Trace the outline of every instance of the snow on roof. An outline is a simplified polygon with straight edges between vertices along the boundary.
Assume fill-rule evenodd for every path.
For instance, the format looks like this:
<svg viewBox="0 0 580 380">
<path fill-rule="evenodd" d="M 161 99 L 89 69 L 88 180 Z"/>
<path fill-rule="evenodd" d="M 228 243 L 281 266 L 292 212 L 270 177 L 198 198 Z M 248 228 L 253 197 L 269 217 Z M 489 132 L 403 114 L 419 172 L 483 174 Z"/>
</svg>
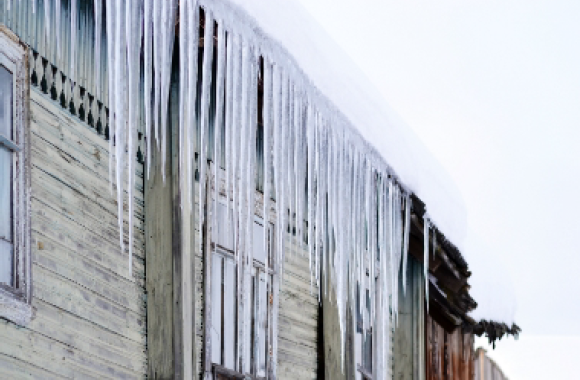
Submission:
<svg viewBox="0 0 580 380">
<path fill-rule="evenodd" d="M 460 193 L 443 167 L 435 160 L 409 126 L 404 123 L 388 105 L 382 96 L 360 69 L 327 33 L 296 0 L 201 0 L 201 4 L 208 3 L 213 8 L 225 8 L 217 17 L 232 17 L 221 21 L 237 25 L 237 29 L 244 28 L 259 41 L 258 46 L 268 46 L 266 54 L 270 53 L 294 62 L 299 75 L 319 92 L 318 102 L 326 103 L 330 111 L 357 131 L 369 148 L 369 154 L 380 155 L 393 170 L 403 186 L 412 191 L 424 202 L 430 219 L 438 228 L 467 258 L 473 275 L 470 281 L 473 295 L 479 306 L 471 315 L 476 319 L 484 319 L 512 323 L 514 311 L 513 287 L 499 282 L 508 282 L 507 275 L 497 276 L 497 262 L 489 257 L 491 250 L 484 250 L 471 239 L 466 242 L 467 230 L 467 217 Z"/>
</svg>

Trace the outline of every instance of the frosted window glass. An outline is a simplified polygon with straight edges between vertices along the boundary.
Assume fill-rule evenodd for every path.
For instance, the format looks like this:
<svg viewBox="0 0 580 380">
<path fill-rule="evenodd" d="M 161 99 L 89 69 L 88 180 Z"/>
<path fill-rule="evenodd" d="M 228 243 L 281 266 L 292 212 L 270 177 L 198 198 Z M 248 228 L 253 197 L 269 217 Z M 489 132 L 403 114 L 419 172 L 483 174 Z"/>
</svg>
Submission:
<svg viewBox="0 0 580 380">
<path fill-rule="evenodd" d="M 13 139 L 12 132 L 12 74 L 7 69 L 0 65 L 0 134 L 11 140 Z"/>
<path fill-rule="evenodd" d="M 3 283 L 12 286 L 13 259 L 13 245 L 0 239 L 0 283 Z"/>
<path fill-rule="evenodd" d="M 4 240 L 8 242 L 12 242 L 12 153 L 0 145 L 0 240 Z"/>
</svg>

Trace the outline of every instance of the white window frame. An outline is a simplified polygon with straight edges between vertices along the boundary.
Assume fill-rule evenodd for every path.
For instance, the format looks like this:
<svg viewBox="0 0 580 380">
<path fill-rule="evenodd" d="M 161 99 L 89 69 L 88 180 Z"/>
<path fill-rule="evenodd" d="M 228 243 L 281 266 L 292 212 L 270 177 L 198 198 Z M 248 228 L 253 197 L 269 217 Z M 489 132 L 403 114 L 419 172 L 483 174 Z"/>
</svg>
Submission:
<svg viewBox="0 0 580 380">
<path fill-rule="evenodd" d="M 244 325 L 245 329 L 252 328 L 252 319 L 259 305 L 253 300 L 252 283 L 259 281 L 255 276 L 255 272 L 264 273 L 264 265 L 255 259 L 250 269 L 243 265 L 241 269 L 236 268 L 236 274 L 242 277 L 236 279 L 237 302 L 235 306 L 236 314 L 235 327 L 235 369 L 226 368 L 220 364 L 213 363 L 212 348 L 216 342 L 212 342 L 212 292 L 217 284 L 212 283 L 214 255 L 235 263 L 237 253 L 230 248 L 221 246 L 213 235 L 218 231 L 211 231 L 204 239 L 209 250 L 209 256 L 204 256 L 205 264 L 204 282 L 206 298 L 204 303 L 205 311 L 205 332 L 206 336 L 204 341 L 205 365 L 205 379 L 213 379 L 217 375 L 226 376 L 233 379 L 276 379 L 275 366 L 276 355 L 275 351 L 277 335 L 275 324 L 277 301 L 279 295 L 275 284 L 278 274 L 278 264 L 273 253 L 275 245 L 274 229 L 271 220 L 267 224 L 270 236 L 269 247 L 270 251 L 269 262 L 270 267 L 267 271 L 269 276 L 267 295 L 268 302 L 266 314 L 268 323 L 266 340 L 266 345 L 269 349 L 266 355 L 266 371 L 265 376 L 259 376 L 255 374 L 257 366 L 257 353 L 249 350 L 241 352 L 240 339 L 246 339 L 255 340 L 250 344 L 256 348 L 256 334 L 250 337 L 250 331 L 243 331 L 246 338 L 240 337 L 240 330 L 242 323 L 242 318 L 251 318 Z M 255 224 L 264 225 L 264 220 L 256 214 L 253 219 Z M 250 305 L 244 305 L 240 298 L 244 296 L 241 291 L 245 292 Z M 220 195 L 218 203 L 222 206 L 226 206 L 226 198 Z M 254 245 L 263 243 L 263 241 L 254 241 Z M 261 197 L 260 193 L 256 190 L 256 198 Z M 213 199 L 211 209 L 217 205 Z M 243 260 L 239 259 L 238 265 L 242 265 Z"/>
<path fill-rule="evenodd" d="M 30 167 L 29 144 L 30 139 L 28 126 L 29 116 L 28 48 L 9 29 L 0 24 L 0 64 L 13 74 L 13 114 L 12 137 L 11 141 L 0 141 L 1 144 L 13 152 L 13 171 L 12 206 L 14 277 L 12 286 L 0 284 L 0 317 L 23 326 L 28 324 L 32 318 L 33 314 L 31 303 L 32 295 L 31 276 L 30 201 Z"/>
</svg>

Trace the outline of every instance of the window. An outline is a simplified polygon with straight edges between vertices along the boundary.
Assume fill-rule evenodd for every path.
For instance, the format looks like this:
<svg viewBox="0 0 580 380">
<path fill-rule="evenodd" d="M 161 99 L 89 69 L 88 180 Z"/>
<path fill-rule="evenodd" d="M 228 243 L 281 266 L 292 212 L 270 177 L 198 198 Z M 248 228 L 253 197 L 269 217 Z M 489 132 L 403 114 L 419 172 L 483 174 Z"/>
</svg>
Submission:
<svg viewBox="0 0 580 380">
<path fill-rule="evenodd" d="M 274 298 L 273 284 L 275 272 L 272 257 L 272 227 L 256 217 L 253 226 L 253 261 L 251 267 L 247 268 L 243 265 L 235 246 L 227 208 L 224 204 L 217 202 L 217 228 L 212 239 L 211 268 L 206 280 L 211 293 L 205 305 L 210 310 L 206 332 L 209 328 L 209 343 L 206 339 L 206 351 L 209 357 L 206 361 L 206 372 L 212 371 L 215 379 L 242 379 L 246 378 L 263 379 L 270 378 L 272 353 L 272 344 L 274 337 L 272 325 Z M 264 246 L 264 234 L 268 234 L 267 250 Z M 238 343 L 241 338 L 245 341 L 244 345 Z M 239 328 L 244 328 L 243 337 Z"/>
<path fill-rule="evenodd" d="M 30 280 L 30 246 L 28 190 L 30 186 L 27 157 L 27 129 L 25 123 L 27 119 L 26 100 L 27 89 L 26 50 L 18 41 L 17 37 L 5 29 L 0 27 L 0 317 L 7 319 L 22 325 L 27 323 L 31 317 L 30 297 L 31 293 Z"/>
<path fill-rule="evenodd" d="M 357 282 L 356 305 L 356 328 L 354 340 L 355 344 L 355 349 L 354 353 L 357 366 L 356 379 L 373 379 L 373 328 L 371 325 L 371 293 L 369 287 L 369 274 L 367 270 L 366 279 L 362 284 L 363 288 L 363 305 L 361 305 L 361 294 L 360 290 L 361 284 Z M 378 282 L 375 286 L 379 286 L 378 279 L 374 279 Z"/>
</svg>

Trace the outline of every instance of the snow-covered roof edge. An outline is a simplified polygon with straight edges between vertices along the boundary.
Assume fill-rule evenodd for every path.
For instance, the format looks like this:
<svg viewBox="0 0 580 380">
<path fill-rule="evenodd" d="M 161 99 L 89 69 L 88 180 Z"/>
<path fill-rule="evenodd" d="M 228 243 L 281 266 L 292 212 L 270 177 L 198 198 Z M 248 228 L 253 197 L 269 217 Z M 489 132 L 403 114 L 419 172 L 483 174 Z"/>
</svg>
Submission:
<svg viewBox="0 0 580 380">
<path fill-rule="evenodd" d="M 429 219 L 445 237 L 451 247 L 456 250 L 462 260 L 461 252 L 465 252 L 464 241 L 466 233 L 466 215 L 459 192 L 448 174 L 430 154 L 423 144 L 389 107 L 386 102 L 361 71 L 312 18 L 302 6 L 293 1 L 233 0 L 199 0 L 200 5 L 214 10 L 215 17 L 230 29 L 238 31 L 256 47 L 264 57 L 281 65 L 299 84 L 299 89 L 326 115 L 331 117 L 330 121 L 334 128 L 339 128 L 349 132 L 348 137 L 356 140 L 358 147 L 364 147 L 368 156 L 375 160 L 383 161 L 388 170 L 403 188 L 414 193 L 425 203 Z M 481 320 L 492 320 L 513 324 L 513 309 L 498 313 L 496 308 L 488 313 L 485 306 L 477 309 L 473 316 Z"/>
<path fill-rule="evenodd" d="M 416 194 L 425 204 L 430 219 L 458 249 L 462 251 L 462 245 L 465 234 L 466 214 L 460 193 L 446 171 L 433 157 L 420 140 L 389 106 L 374 86 L 355 63 L 312 18 L 302 6 L 294 1 L 234 0 L 199 0 L 200 5 L 214 10 L 216 17 L 228 27 L 244 33 L 244 37 L 260 48 L 260 54 L 280 65 L 295 79 L 301 80 L 300 89 L 326 115 L 331 117 L 330 121 L 334 128 L 346 130 L 359 146 L 365 148 L 367 157 L 382 161 L 392 175 L 403 188 Z"/>
</svg>

